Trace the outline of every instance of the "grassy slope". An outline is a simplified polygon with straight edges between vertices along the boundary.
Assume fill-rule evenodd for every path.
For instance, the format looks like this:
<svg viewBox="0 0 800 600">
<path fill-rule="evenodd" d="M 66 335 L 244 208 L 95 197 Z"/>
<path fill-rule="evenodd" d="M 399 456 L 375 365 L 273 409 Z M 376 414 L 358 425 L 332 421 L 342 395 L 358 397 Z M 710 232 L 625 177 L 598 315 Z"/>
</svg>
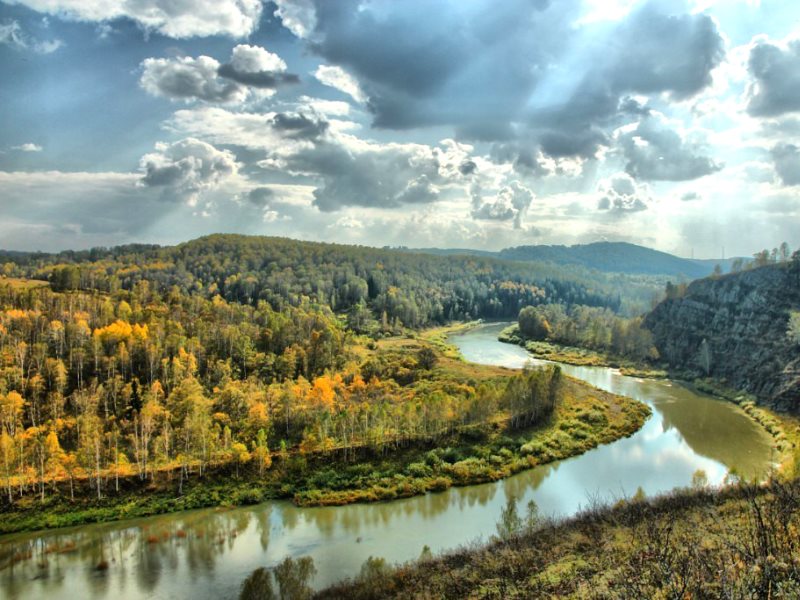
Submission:
<svg viewBox="0 0 800 600">
<path fill-rule="evenodd" d="M 122 480 L 120 493 L 97 499 L 87 489 L 72 502 L 63 482 L 56 491 L 49 491 L 44 504 L 33 493 L 3 512 L 0 521 L 0 533 L 66 526 L 89 522 L 101 522 L 209 506 L 251 504 L 270 498 L 290 498 L 302 505 L 346 504 L 352 502 L 386 500 L 445 489 L 453 485 L 466 485 L 497 480 L 533 466 L 576 455 L 596 446 L 630 435 L 640 428 L 650 411 L 643 403 L 601 391 L 582 382 L 564 377 L 564 399 L 548 422 L 527 431 L 509 431 L 503 414 L 497 415 L 486 426 L 468 428 L 439 439 L 381 453 L 366 448 L 356 461 L 346 462 L 328 455 L 275 457 L 273 466 L 261 480 L 251 475 L 238 478 L 232 466 L 219 467 L 206 473 L 202 479 L 195 476 L 184 482 L 183 495 L 177 495 L 178 479 L 176 474 L 162 474 L 154 481 L 140 482 L 136 476 Z M 438 329 L 424 333 L 422 339 L 392 338 L 379 341 L 375 350 L 413 352 L 422 344 L 430 343 L 437 351 L 440 360 L 430 376 L 441 380 L 474 384 L 483 380 L 503 379 L 513 373 L 511 369 L 478 365 L 464 361 L 442 340 L 446 330 Z M 365 354 L 374 351 L 358 345 L 355 352 Z"/>
<path fill-rule="evenodd" d="M 684 490 L 652 500 L 631 500 L 610 508 L 591 510 L 563 523 L 548 523 L 505 541 L 497 541 L 482 547 L 464 548 L 434 559 L 425 560 L 394 569 L 374 570 L 356 580 L 343 583 L 318 593 L 319 598 L 349 598 L 353 600 L 379 598 L 470 599 L 561 598 L 800 598 L 800 482 L 776 483 L 764 488 L 736 486 L 720 490 Z"/>
</svg>

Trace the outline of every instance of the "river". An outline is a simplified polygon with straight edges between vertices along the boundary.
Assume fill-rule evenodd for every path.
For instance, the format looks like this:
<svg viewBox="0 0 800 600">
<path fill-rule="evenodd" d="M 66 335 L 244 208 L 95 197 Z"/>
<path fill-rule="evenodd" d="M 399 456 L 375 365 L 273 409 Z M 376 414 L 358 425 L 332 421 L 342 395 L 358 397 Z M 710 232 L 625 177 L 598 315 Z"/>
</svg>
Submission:
<svg viewBox="0 0 800 600">
<path fill-rule="evenodd" d="M 688 485 L 697 469 L 704 470 L 710 484 L 721 484 L 731 468 L 746 476 L 763 476 L 772 465 L 771 439 L 736 406 L 710 398 L 676 382 L 628 378 L 609 368 L 562 366 L 564 372 L 605 390 L 637 398 L 652 407 L 653 415 L 635 435 L 595 449 L 580 456 L 536 468 L 495 483 L 465 487 L 392 502 L 339 507 L 299 508 L 286 501 L 269 501 L 256 506 L 232 509 L 206 509 L 106 524 L 90 525 L 47 532 L 8 535 L 0 537 L 0 598 L 21 599 L 71 597 L 85 599 L 146 599 L 189 598 L 193 600 L 236 598 L 242 581 L 256 568 L 274 566 L 286 556 L 312 556 L 317 572 L 312 585 L 321 587 L 356 573 L 370 555 L 395 562 L 417 558 L 426 544 L 434 553 L 478 540 L 487 540 L 495 531 L 497 518 L 509 494 L 525 503 L 534 499 L 542 515 L 567 516 L 594 500 L 609 501 L 634 494 L 639 487 L 649 495 Z M 486 324 L 450 338 L 468 361 L 519 368 L 532 360 L 524 349 L 496 341 L 503 324 Z M 109 566 L 102 571 L 95 568 L 103 559 Z"/>
</svg>

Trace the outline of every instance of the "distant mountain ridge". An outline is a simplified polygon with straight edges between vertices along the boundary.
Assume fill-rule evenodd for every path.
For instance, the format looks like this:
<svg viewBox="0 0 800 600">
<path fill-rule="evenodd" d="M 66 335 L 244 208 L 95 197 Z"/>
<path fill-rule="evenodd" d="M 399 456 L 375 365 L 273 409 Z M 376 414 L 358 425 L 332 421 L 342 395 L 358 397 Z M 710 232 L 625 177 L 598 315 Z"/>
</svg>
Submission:
<svg viewBox="0 0 800 600">
<path fill-rule="evenodd" d="M 705 277 L 713 273 L 715 265 L 719 264 L 725 273 L 729 270 L 734 259 L 707 260 L 682 258 L 668 253 L 625 242 L 596 242 L 588 244 L 568 246 L 560 245 L 542 245 L 510 247 L 497 252 L 461 249 L 436 249 L 430 248 L 413 250 L 419 252 L 448 255 L 461 254 L 499 258 L 507 260 L 545 262 L 574 265 L 605 272 L 616 272 L 647 275 L 663 275 L 693 279 Z"/>
</svg>

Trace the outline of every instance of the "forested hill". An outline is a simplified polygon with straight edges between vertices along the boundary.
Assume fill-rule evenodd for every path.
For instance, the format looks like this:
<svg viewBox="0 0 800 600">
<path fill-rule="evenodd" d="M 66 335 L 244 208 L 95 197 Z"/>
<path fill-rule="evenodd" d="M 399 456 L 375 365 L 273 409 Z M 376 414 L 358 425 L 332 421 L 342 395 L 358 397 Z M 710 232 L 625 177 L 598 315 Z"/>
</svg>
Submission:
<svg viewBox="0 0 800 600">
<path fill-rule="evenodd" d="M 298 306 L 307 300 L 348 315 L 350 328 L 362 330 L 379 321 L 382 328 L 399 324 L 413 327 L 459 319 L 486 318 L 515 318 L 523 306 L 549 303 L 578 304 L 619 309 L 624 302 L 646 304 L 664 283 L 612 274 L 596 273 L 577 265 L 567 267 L 543 262 L 515 262 L 475 256 L 439 256 L 384 249 L 299 241 L 282 238 L 216 234 L 172 247 L 137 245 L 53 254 L 31 253 L 0 253 L 4 275 L 50 280 L 55 290 L 131 290 L 142 281 L 164 292 L 174 287 L 178 292 L 199 294 L 254 305 L 263 300 L 278 310 L 285 304 Z"/>
<path fill-rule="evenodd" d="M 724 271 L 729 271 L 733 259 L 719 260 L 698 260 L 682 258 L 660 251 L 624 242 L 598 242 L 589 244 L 568 246 L 558 245 L 544 245 L 512 247 L 496 252 L 469 250 L 452 250 L 426 249 L 421 251 L 448 255 L 465 254 L 519 261 L 551 262 L 562 265 L 573 265 L 605 272 L 615 272 L 648 275 L 665 275 L 689 280 L 704 277 L 712 273 L 716 264 L 720 264 Z"/>
<path fill-rule="evenodd" d="M 770 265 L 720 277 L 698 280 L 689 285 L 686 294 L 676 293 L 661 303 L 645 318 L 644 325 L 653 333 L 656 346 L 661 356 L 674 368 L 680 369 L 693 376 L 712 377 L 723 380 L 733 388 L 746 390 L 756 395 L 760 401 L 781 410 L 800 413 L 800 254 L 796 253 L 793 261 Z"/>
</svg>

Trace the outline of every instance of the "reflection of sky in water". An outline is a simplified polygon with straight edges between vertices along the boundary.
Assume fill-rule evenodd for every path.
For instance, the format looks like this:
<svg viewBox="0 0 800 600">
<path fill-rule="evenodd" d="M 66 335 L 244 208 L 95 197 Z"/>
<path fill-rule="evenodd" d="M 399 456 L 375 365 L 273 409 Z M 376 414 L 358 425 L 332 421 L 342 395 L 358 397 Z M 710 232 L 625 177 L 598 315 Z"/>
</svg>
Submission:
<svg viewBox="0 0 800 600">
<path fill-rule="evenodd" d="M 7 536 L 0 544 L 0 562 L 6 562 L 8 553 L 32 548 L 34 558 L 0 570 L 0 596 L 15 598 L 62 597 L 101 598 L 161 598 L 190 597 L 196 600 L 235 597 L 242 580 L 258 567 L 275 565 L 286 556 L 311 555 L 319 572 L 313 584 L 321 586 L 356 573 L 368 556 L 382 556 L 393 562 L 416 558 L 426 544 L 435 552 L 491 536 L 508 494 L 526 503 L 534 498 L 542 515 L 569 515 L 594 499 L 613 500 L 634 494 L 639 486 L 649 495 L 687 485 L 696 469 L 704 469 L 711 484 L 721 483 L 731 463 L 765 465 L 769 459 L 768 439 L 732 406 L 704 398 L 679 385 L 626 378 L 609 369 L 563 366 L 564 372 L 587 380 L 595 386 L 646 401 L 654 410 L 654 416 L 633 436 L 593 450 L 575 458 L 533 469 L 496 483 L 449 490 L 445 492 L 386 503 L 328 508 L 300 509 L 287 502 L 272 502 L 249 508 L 204 510 L 50 533 L 38 538 L 29 535 Z M 531 360 L 522 348 L 496 342 L 499 326 L 494 325 L 453 338 L 468 360 L 519 368 Z M 59 540 L 75 540 L 79 550 L 64 554 L 48 554 L 48 569 L 38 568 L 42 548 Z M 93 569 L 103 554 L 109 562 L 109 570 L 101 574 Z M 147 543 L 148 535 L 158 536 L 159 543 Z"/>
</svg>

